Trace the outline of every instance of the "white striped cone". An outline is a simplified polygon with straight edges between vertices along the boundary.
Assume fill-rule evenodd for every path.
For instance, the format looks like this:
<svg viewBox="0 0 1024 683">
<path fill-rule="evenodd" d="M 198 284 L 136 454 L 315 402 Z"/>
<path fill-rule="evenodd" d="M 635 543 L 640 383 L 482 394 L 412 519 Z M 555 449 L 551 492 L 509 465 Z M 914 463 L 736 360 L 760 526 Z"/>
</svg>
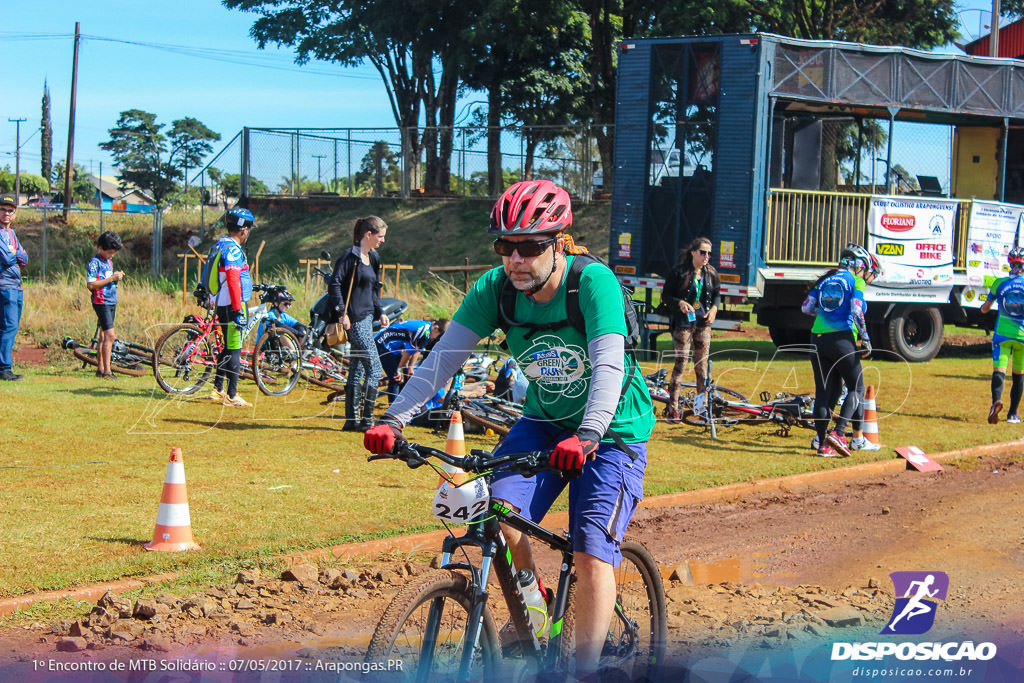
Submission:
<svg viewBox="0 0 1024 683">
<path fill-rule="evenodd" d="M 461 411 L 455 410 L 452 414 L 445 450 L 449 455 L 464 457 L 466 452 L 463 425 Z M 461 469 L 444 463 L 442 467 L 444 473 L 440 478 L 438 486 L 444 485 L 445 481 L 449 481 L 456 486 L 463 484 L 468 480 L 467 474 Z"/>
<path fill-rule="evenodd" d="M 876 404 L 876 391 L 874 385 L 869 385 L 866 389 L 865 396 L 863 400 L 864 414 L 862 426 L 864 437 L 870 442 L 876 444 L 881 444 L 877 419 Z"/>
<path fill-rule="evenodd" d="M 188 503 L 184 468 L 181 449 L 175 446 L 171 451 L 166 473 L 152 541 L 144 546 L 145 550 L 175 552 L 200 549 L 199 545 L 193 541 Z"/>
</svg>

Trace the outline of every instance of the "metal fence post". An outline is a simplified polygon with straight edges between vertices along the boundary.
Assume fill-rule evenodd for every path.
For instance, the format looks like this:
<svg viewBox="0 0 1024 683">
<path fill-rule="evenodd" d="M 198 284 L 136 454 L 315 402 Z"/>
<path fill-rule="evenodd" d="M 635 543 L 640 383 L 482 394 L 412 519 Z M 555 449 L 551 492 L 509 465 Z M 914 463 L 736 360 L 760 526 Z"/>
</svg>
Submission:
<svg viewBox="0 0 1024 683">
<path fill-rule="evenodd" d="M 47 260 L 47 212 L 44 207 L 43 212 L 42 239 L 41 270 L 41 280 L 45 281 Z"/>
<path fill-rule="evenodd" d="M 405 128 L 400 128 L 401 150 L 401 172 L 402 178 L 401 195 L 402 199 L 408 199 L 410 194 L 412 165 L 409 161 L 408 157 L 411 151 L 408 143 L 408 139 L 411 134 L 411 129 L 407 127 Z"/>
<path fill-rule="evenodd" d="M 152 254 L 151 258 L 152 262 L 152 272 L 157 275 L 161 274 L 162 246 L 162 211 L 158 206 L 153 212 Z"/>
<path fill-rule="evenodd" d="M 241 174 L 240 191 L 241 198 L 247 198 L 249 195 L 249 173 L 250 169 L 249 160 L 250 134 L 250 129 L 247 127 L 243 127 L 243 133 L 241 142 L 240 153 L 241 157 L 240 162 Z"/>
</svg>

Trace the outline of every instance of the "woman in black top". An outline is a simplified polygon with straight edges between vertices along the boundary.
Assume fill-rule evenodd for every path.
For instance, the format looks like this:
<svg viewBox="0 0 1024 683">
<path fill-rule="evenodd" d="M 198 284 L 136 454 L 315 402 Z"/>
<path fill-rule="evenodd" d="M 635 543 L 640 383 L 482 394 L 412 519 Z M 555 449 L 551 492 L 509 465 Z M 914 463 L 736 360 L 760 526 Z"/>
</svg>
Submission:
<svg viewBox="0 0 1024 683">
<path fill-rule="evenodd" d="M 329 309 L 337 312 L 337 320 L 347 331 L 351 348 L 349 374 L 346 386 L 345 423 L 343 431 L 364 431 L 372 425 L 378 383 L 383 374 L 373 337 L 373 320 L 378 319 L 382 327 L 388 327 L 390 320 L 382 311 L 381 301 L 380 260 L 375 250 L 385 242 L 387 224 L 376 215 L 355 220 L 353 232 L 353 246 L 341 255 L 336 263 L 328 286 L 329 298 Z M 362 420 L 358 411 L 360 400 L 362 404 Z"/>
<path fill-rule="evenodd" d="M 666 279 L 660 300 L 668 307 L 674 347 L 675 361 L 669 384 L 670 400 L 666 410 L 667 422 L 674 424 L 680 420 L 679 409 L 680 386 L 690 352 L 691 341 L 693 346 L 694 366 L 698 390 L 703 387 L 706 374 L 711 325 L 715 319 L 720 301 L 720 282 L 717 272 L 710 264 L 712 245 L 708 238 L 700 237 L 693 241 L 687 249 L 680 253 L 679 262 Z"/>
</svg>

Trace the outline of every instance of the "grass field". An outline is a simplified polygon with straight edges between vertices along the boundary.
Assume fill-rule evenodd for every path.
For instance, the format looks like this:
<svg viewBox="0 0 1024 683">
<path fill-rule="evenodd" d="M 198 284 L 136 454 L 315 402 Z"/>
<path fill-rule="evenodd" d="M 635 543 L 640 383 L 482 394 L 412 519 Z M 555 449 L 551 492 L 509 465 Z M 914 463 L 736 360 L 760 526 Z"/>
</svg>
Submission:
<svg viewBox="0 0 1024 683">
<path fill-rule="evenodd" d="M 396 463 L 367 463 L 359 435 L 341 432 L 334 406 L 321 405 L 327 392 L 298 390 L 287 397 L 270 399 L 257 394 L 254 384 L 243 382 L 240 391 L 256 404 L 250 409 L 232 410 L 197 399 L 182 401 L 167 398 L 149 376 L 104 382 L 60 359 L 47 366 L 21 367 L 26 381 L 0 387 L 8 427 L 0 463 L 3 474 L 0 505 L 4 511 L 4 531 L 0 554 L 0 597 L 172 570 L 185 570 L 195 580 L 237 569 L 240 564 L 266 562 L 279 553 L 434 528 L 428 509 L 437 475 L 424 469 L 412 471 Z M 872 360 L 866 363 L 866 381 L 877 386 L 882 441 L 891 446 L 913 444 L 932 452 L 1018 438 L 1022 431 L 1013 425 L 987 425 L 989 362 L 982 356 L 940 358 L 924 366 Z M 717 442 L 693 427 L 659 424 L 651 441 L 645 491 L 652 495 L 841 466 L 894 455 L 890 450 L 839 460 L 809 458 L 809 431 L 781 438 L 768 425 L 721 428 Z M 712 344 L 717 381 L 755 397 L 761 390 L 804 392 L 814 389 L 808 361 L 796 355 L 776 356 L 770 342 L 717 341 Z M 202 551 L 182 554 L 146 553 L 141 546 L 151 539 L 168 455 L 172 446 L 183 448 L 193 531 Z M 445 436 L 410 428 L 410 437 L 441 446 Z M 469 436 L 472 447 L 488 447 L 494 439 Z"/>
</svg>

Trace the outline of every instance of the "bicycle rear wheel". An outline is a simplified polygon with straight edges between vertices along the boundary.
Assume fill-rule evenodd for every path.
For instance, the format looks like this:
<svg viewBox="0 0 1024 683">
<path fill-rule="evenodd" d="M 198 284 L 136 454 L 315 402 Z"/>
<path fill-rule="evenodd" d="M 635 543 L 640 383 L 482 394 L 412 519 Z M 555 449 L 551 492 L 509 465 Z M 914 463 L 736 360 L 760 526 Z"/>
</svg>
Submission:
<svg viewBox="0 0 1024 683">
<path fill-rule="evenodd" d="M 172 395 L 190 395 L 196 393 L 214 372 L 216 365 L 216 356 L 209 338 L 203 335 L 199 327 L 187 324 L 180 324 L 169 329 L 157 342 L 154 349 L 153 373 L 158 383 L 163 390 Z"/>
<path fill-rule="evenodd" d="M 343 390 L 347 380 L 347 369 L 341 361 L 335 359 L 329 352 L 325 352 L 307 349 L 303 354 L 301 376 L 310 383 L 332 390 Z"/>
<path fill-rule="evenodd" d="M 621 544 L 622 561 L 615 570 L 616 590 L 615 608 L 600 658 L 600 669 L 616 669 L 625 673 L 628 681 L 657 680 L 657 672 L 664 659 L 667 640 L 667 608 L 660 571 L 654 559 L 641 543 L 626 539 Z M 572 671 L 575 667 L 575 641 L 576 621 L 575 608 L 577 583 L 574 575 L 570 584 L 559 646 L 558 661 L 560 670 Z"/>
<path fill-rule="evenodd" d="M 280 327 L 272 326 L 259 338 L 252 354 L 252 373 L 261 392 L 269 396 L 282 396 L 290 393 L 297 383 L 300 375 L 301 349 L 299 340 L 292 332 Z"/>
<path fill-rule="evenodd" d="M 466 631 L 472 606 L 472 589 L 466 575 L 450 570 L 439 570 L 426 575 L 409 584 L 395 596 L 378 623 L 364 661 L 388 664 L 387 680 L 443 682 L 458 680 L 460 665 L 466 645 Z M 473 658 L 469 680 L 497 680 L 501 656 L 497 631 L 490 610 L 484 605 L 479 643 Z"/>
<path fill-rule="evenodd" d="M 144 366 L 145 361 L 130 354 L 120 354 L 112 352 L 110 367 L 112 371 L 129 376 L 141 376 L 147 373 L 148 368 Z M 90 347 L 77 347 L 71 350 L 74 356 L 85 364 L 98 368 L 97 350 Z"/>
</svg>

